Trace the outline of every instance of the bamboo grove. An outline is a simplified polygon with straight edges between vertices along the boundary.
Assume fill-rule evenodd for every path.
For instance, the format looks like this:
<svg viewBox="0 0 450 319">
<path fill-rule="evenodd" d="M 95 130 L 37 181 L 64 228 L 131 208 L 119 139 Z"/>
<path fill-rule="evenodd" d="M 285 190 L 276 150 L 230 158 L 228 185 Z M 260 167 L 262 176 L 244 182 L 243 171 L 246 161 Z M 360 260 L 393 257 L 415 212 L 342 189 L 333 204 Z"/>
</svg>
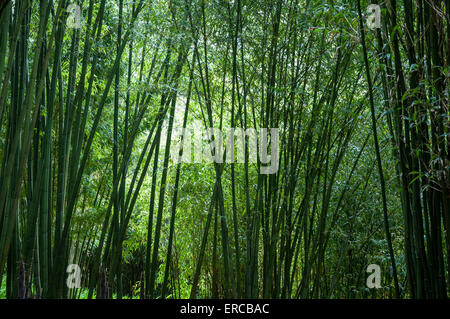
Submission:
<svg viewBox="0 0 450 319">
<path fill-rule="evenodd" d="M 449 99 L 450 63 L 450 0 L 427 0 L 410 1 L 246 0 L 1 0 L 0 13 L 0 298 L 446 298 L 450 292 L 450 127 Z M 194 126 L 196 130 L 235 128 L 278 128 L 279 148 L 270 147 L 278 168 L 274 174 L 260 174 L 265 162 L 249 148 L 250 136 L 244 135 L 243 161 L 230 163 L 223 160 L 236 150 L 226 148 L 222 154 L 211 148 L 211 155 L 222 158 L 211 163 L 176 162 L 171 153 L 187 154 L 189 142 L 175 133 Z M 381 289 L 371 289 L 366 286 L 368 264 L 378 264 L 381 269 Z M 380 5 L 380 26 L 368 28 L 368 5 Z M 75 263 L 82 270 L 79 287 L 67 285 L 68 269 Z M 214 132 L 205 142 L 220 141 Z M 71 9 L 80 8 L 79 22 Z"/>
</svg>

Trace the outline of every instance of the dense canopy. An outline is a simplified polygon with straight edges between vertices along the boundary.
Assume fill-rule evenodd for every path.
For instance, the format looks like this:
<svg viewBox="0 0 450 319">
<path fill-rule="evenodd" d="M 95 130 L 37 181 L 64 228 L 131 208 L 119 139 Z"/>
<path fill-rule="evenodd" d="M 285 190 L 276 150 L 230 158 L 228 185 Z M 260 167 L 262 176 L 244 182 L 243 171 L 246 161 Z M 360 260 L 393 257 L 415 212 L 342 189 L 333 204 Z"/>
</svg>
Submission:
<svg viewBox="0 0 450 319">
<path fill-rule="evenodd" d="M 450 292 L 450 14 L 450 0 L 337 1 L 317 0 L 1 0 L 0 5 L 0 298 L 446 298 Z"/>
</svg>

